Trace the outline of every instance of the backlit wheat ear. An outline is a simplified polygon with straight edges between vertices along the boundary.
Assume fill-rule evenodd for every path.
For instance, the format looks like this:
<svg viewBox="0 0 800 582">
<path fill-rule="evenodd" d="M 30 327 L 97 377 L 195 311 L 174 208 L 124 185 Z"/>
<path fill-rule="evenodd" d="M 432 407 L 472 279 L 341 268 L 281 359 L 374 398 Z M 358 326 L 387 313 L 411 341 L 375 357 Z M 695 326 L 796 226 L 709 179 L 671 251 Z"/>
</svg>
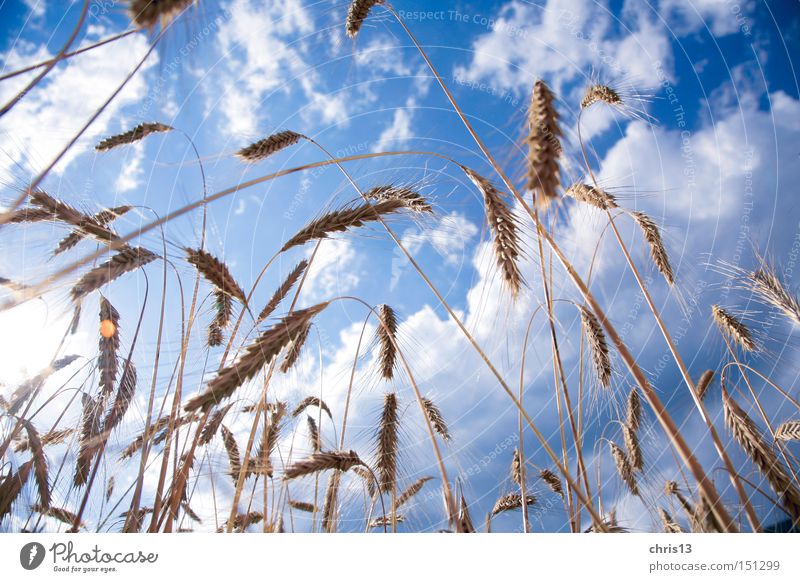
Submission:
<svg viewBox="0 0 800 582">
<path fill-rule="evenodd" d="M 399 508 L 406 503 L 418 493 L 419 493 L 425 484 L 433 478 L 431 477 L 423 477 L 416 481 L 399 495 L 396 500 L 395 507 Z"/>
<path fill-rule="evenodd" d="M 105 496 L 105 501 L 108 502 L 112 496 L 115 488 L 115 478 L 112 474 L 108 479 L 106 487 Z"/>
<path fill-rule="evenodd" d="M 794 522 L 800 521 L 800 492 L 794 484 L 771 447 L 764 441 L 761 432 L 753 421 L 728 393 L 723 387 L 722 394 L 724 415 L 726 423 L 734 437 L 762 474 L 766 477 L 772 488 L 778 495 L 782 506 L 791 517 Z"/>
<path fill-rule="evenodd" d="M 384 404 L 377 437 L 377 457 L 376 462 L 377 474 L 381 491 L 385 493 L 392 493 L 396 484 L 399 422 L 397 399 L 395 393 L 386 393 L 384 397 Z"/>
<path fill-rule="evenodd" d="M 124 459 L 131 458 L 135 453 L 141 449 L 144 443 L 144 433 L 140 433 L 120 454 L 120 459 Z M 169 416 L 162 416 L 151 425 L 150 432 L 150 436 L 151 436 L 165 429 L 169 424 Z"/>
<path fill-rule="evenodd" d="M 580 306 L 582 324 L 586 333 L 594 367 L 599 382 L 604 388 L 608 388 L 610 385 L 612 371 L 608 346 L 605 335 L 599 322 L 595 315 L 584 306 Z"/>
<path fill-rule="evenodd" d="M 215 299 L 214 304 L 215 312 L 215 316 L 209 324 L 208 330 L 207 341 L 209 347 L 216 347 L 221 345 L 224 340 L 224 331 L 229 325 L 233 312 L 233 308 L 232 297 L 228 294 L 219 289 L 215 289 L 213 293 Z"/>
<path fill-rule="evenodd" d="M 228 294 L 243 304 L 246 304 L 246 297 L 244 292 L 234 278 L 225 264 L 221 261 L 203 249 L 192 249 L 186 248 L 187 260 L 190 264 L 194 265 L 203 277 L 216 288 L 221 291 Z"/>
<path fill-rule="evenodd" d="M 626 424 L 635 431 L 639 430 L 641 424 L 642 410 L 641 400 L 636 385 L 631 390 L 627 399 L 626 412 Z"/>
<path fill-rule="evenodd" d="M 706 370 L 701 376 L 697 383 L 697 387 L 696 388 L 698 396 L 701 400 L 703 400 L 709 389 L 714 378 L 714 370 Z"/>
<path fill-rule="evenodd" d="M 43 446 L 62 444 L 70 436 L 76 431 L 73 429 L 57 429 L 41 435 L 41 442 Z M 16 442 L 14 448 L 14 452 L 21 453 L 30 449 L 30 442 L 25 438 Z"/>
<path fill-rule="evenodd" d="M 528 157 L 528 189 L 534 193 L 536 203 L 541 208 L 546 208 L 552 201 L 558 197 L 557 190 L 560 180 L 559 158 L 562 152 L 560 141 L 562 134 L 558 121 L 559 115 L 554 106 L 554 97 L 548 86 L 541 80 L 537 80 L 534 85 L 528 114 L 529 132 L 527 140 L 529 148 Z"/>
<path fill-rule="evenodd" d="M 633 495 L 639 495 L 638 487 L 636 482 L 632 465 L 624 450 L 614 443 L 609 441 L 609 444 L 613 459 L 619 475 Z"/>
<path fill-rule="evenodd" d="M 771 305 L 781 311 L 795 324 L 800 324 L 800 303 L 795 295 L 790 292 L 776 274 L 773 268 L 762 261 L 763 266 L 747 276 L 751 292 L 764 302 Z"/>
<path fill-rule="evenodd" d="M 174 130 L 171 126 L 161 123 L 156 122 L 154 123 L 143 123 L 130 130 L 123 133 L 108 137 L 104 139 L 95 146 L 95 150 L 99 152 L 107 151 L 123 145 L 128 145 L 137 142 L 154 133 L 168 132 Z"/>
<path fill-rule="evenodd" d="M 623 425 L 623 436 L 628 458 L 633 469 L 641 471 L 643 468 L 643 456 L 640 444 L 636 432 L 630 427 L 626 425 Z"/>
<path fill-rule="evenodd" d="M 392 379 L 397 358 L 397 350 L 395 344 L 397 340 L 397 332 L 398 324 L 396 315 L 393 309 L 389 306 L 384 304 L 378 307 L 379 324 L 376 330 L 376 335 L 380 349 L 379 357 L 381 374 L 385 379 Z"/>
<path fill-rule="evenodd" d="M 435 432 L 446 442 L 450 442 L 451 436 L 440 410 L 430 399 L 423 397 L 422 400 L 426 414 Z"/>
<path fill-rule="evenodd" d="M 132 362 L 127 362 L 122 375 L 114 402 L 108 412 L 103 424 L 103 429 L 106 434 L 110 433 L 121 421 L 128 409 L 134 397 L 137 383 L 137 374 L 135 366 Z"/>
<path fill-rule="evenodd" d="M 302 512 L 313 513 L 317 511 L 316 507 L 311 503 L 304 502 L 290 499 L 288 503 L 292 508 Z"/>
<path fill-rule="evenodd" d="M 12 505 L 16 501 L 29 477 L 33 464 L 33 460 L 29 460 L 19 466 L 16 472 L 8 474 L 0 483 L 0 522 L 5 516 L 11 512 Z"/>
<path fill-rule="evenodd" d="M 167 26 L 172 20 L 178 16 L 186 9 L 196 1 L 194 0 L 132 0 L 130 4 L 129 11 L 132 21 L 141 28 L 153 29 L 159 24 L 163 27 Z"/>
<path fill-rule="evenodd" d="M 70 511 L 64 508 L 48 506 L 40 504 L 36 504 L 31 507 L 32 511 L 39 513 L 43 515 L 57 520 L 65 524 L 72 525 L 77 519 L 77 515 Z M 80 523 L 80 527 L 85 527 L 85 523 L 81 519 Z"/>
<path fill-rule="evenodd" d="M 86 215 L 63 201 L 58 200 L 41 190 L 37 190 L 30 194 L 31 203 L 49 212 L 53 218 L 74 226 L 80 232 L 85 236 L 90 236 L 103 243 L 111 243 L 119 238 L 111 230 L 91 216 Z"/>
<path fill-rule="evenodd" d="M 369 527 L 372 528 L 387 527 L 391 527 L 392 523 L 392 516 L 383 516 L 374 519 L 370 522 Z M 405 521 L 405 517 L 397 513 L 394 517 L 394 523 L 402 523 Z"/>
<path fill-rule="evenodd" d="M 101 431 L 102 411 L 102 406 L 92 398 L 84 393 L 82 397 L 83 416 L 81 425 L 80 444 L 76 465 L 76 470 L 74 478 L 74 485 L 79 486 L 84 485 L 87 481 L 91 463 L 98 446 L 97 438 Z"/>
<path fill-rule="evenodd" d="M 514 510 L 522 508 L 522 496 L 519 494 L 512 493 L 503 496 L 497 500 L 491 512 L 493 516 L 503 512 Z M 528 506 L 536 504 L 536 498 L 532 495 L 528 494 L 525 498 Z"/>
<path fill-rule="evenodd" d="M 240 533 L 243 532 L 252 525 L 256 525 L 264 520 L 264 514 L 260 512 L 250 512 L 248 513 L 242 513 L 237 515 L 231 524 L 229 520 L 226 520 L 225 524 L 221 526 L 217 529 L 217 533 L 221 533 L 227 530 L 228 526 L 231 525 L 233 530 Z"/>
<path fill-rule="evenodd" d="M 518 485 L 521 485 L 523 481 L 523 468 L 519 452 L 519 449 L 515 448 L 512 459 L 510 470 L 512 481 Z"/>
<path fill-rule="evenodd" d="M 302 351 L 302 348 L 308 337 L 311 327 L 311 323 L 309 322 L 301 328 L 292 340 L 287 349 L 286 354 L 280 368 L 281 373 L 287 373 L 296 363 L 298 361 Z"/>
<path fill-rule="evenodd" d="M 26 432 L 32 456 L 34 472 L 34 477 L 36 482 L 39 495 L 40 504 L 44 507 L 50 506 L 50 491 L 48 479 L 48 469 L 47 460 L 42 442 L 36 429 L 32 423 L 24 419 L 19 419 Z"/>
<path fill-rule="evenodd" d="M 399 212 L 405 208 L 405 204 L 399 199 L 385 199 L 372 204 L 368 203 L 349 206 L 330 212 L 311 222 L 303 228 L 284 244 L 280 252 L 284 252 L 294 247 L 303 245 L 310 241 L 328 238 L 331 234 L 362 226 L 366 223 L 380 220 L 384 216 Z"/>
<path fill-rule="evenodd" d="M 138 247 L 125 247 L 120 252 L 104 263 L 87 272 L 71 289 L 72 300 L 76 302 L 90 293 L 115 280 L 124 274 L 138 269 L 156 259 L 156 255 L 145 249 Z"/>
<path fill-rule="evenodd" d="M 228 458 L 230 467 L 230 475 L 233 479 L 234 483 L 236 483 L 242 468 L 239 449 L 235 437 L 230 429 L 224 425 L 221 425 L 221 432 Z"/>
<path fill-rule="evenodd" d="M 313 452 L 319 452 L 321 443 L 319 431 L 316 421 L 309 415 L 307 418 L 307 423 L 309 442 L 311 446 Z"/>
<path fill-rule="evenodd" d="M 292 312 L 266 331 L 249 346 L 241 358 L 236 362 L 220 371 L 218 375 L 208 385 L 205 391 L 189 400 L 185 406 L 186 411 L 206 410 L 230 396 L 243 383 L 250 379 L 276 356 L 287 345 L 296 338 L 298 333 L 319 313 L 329 305 L 327 301 L 309 308 Z"/>
<path fill-rule="evenodd" d="M 322 530 L 328 533 L 334 533 L 337 519 L 338 496 L 341 474 L 339 471 L 334 471 L 330 476 L 326 490 L 323 504 L 322 521 Z"/>
<path fill-rule="evenodd" d="M 353 472 L 361 478 L 364 482 L 367 488 L 367 492 L 370 498 L 374 498 L 377 492 L 375 480 L 371 472 L 367 469 L 363 467 L 354 467 Z"/>
<path fill-rule="evenodd" d="M 689 519 L 692 520 L 696 514 L 696 510 L 681 493 L 676 482 L 674 481 L 666 481 L 664 491 L 667 496 L 674 496 L 678 501 Z"/>
<path fill-rule="evenodd" d="M 198 515 L 191 507 L 188 502 L 185 501 L 181 503 L 181 506 L 187 516 L 193 521 L 197 523 L 202 523 L 202 519 Z"/>
<path fill-rule="evenodd" d="M 745 351 L 754 351 L 757 347 L 747 327 L 740 321 L 718 305 L 712 305 L 712 316 L 715 323 L 722 333 L 728 337 Z"/>
<path fill-rule="evenodd" d="M 310 406 L 315 406 L 319 408 L 327 414 L 331 420 L 333 420 L 331 412 L 327 404 L 316 396 L 310 396 L 303 399 L 295 408 L 292 412 L 292 417 L 298 417 L 304 410 Z"/>
<path fill-rule="evenodd" d="M 8 222 L 13 224 L 32 223 L 56 219 L 52 212 L 45 208 L 25 207 L 13 213 Z"/>
<path fill-rule="evenodd" d="M 523 279 L 518 264 L 521 254 L 521 245 L 517 220 L 503 196 L 488 180 L 466 167 L 461 167 L 483 196 L 487 220 L 492 234 L 493 246 L 497 265 L 505 282 L 515 297 L 523 284 Z"/>
<path fill-rule="evenodd" d="M 285 479 L 292 479 L 306 475 L 332 469 L 345 472 L 354 467 L 359 466 L 366 466 L 359 457 L 356 452 L 352 451 L 331 451 L 315 453 L 307 459 L 299 461 L 288 467 L 285 472 Z"/>
<path fill-rule="evenodd" d="M 667 511 L 662 508 L 659 508 L 659 513 L 665 533 L 683 533 L 682 529 L 673 519 Z"/>
<path fill-rule="evenodd" d="M 348 37 L 355 38 L 360 30 L 371 9 L 375 6 L 382 3 L 384 0 L 353 0 L 350 4 L 345 24 L 345 30 Z"/>
<path fill-rule="evenodd" d="M 598 102 L 603 102 L 612 106 L 620 106 L 624 104 L 619 94 L 613 89 L 607 85 L 599 84 L 589 86 L 581 102 L 581 109 L 585 109 Z"/>
<path fill-rule="evenodd" d="M 601 210 L 609 210 L 618 207 L 614 196 L 599 188 L 589 185 L 581 183 L 577 183 L 570 186 L 566 191 L 566 195 L 571 197 L 578 201 L 595 207 Z"/>
<path fill-rule="evenodd" d="M 781 424 L 775 432 L 775 439 L 786 441 L 800 441 L 800 421 L 796 420 L 792 421 L 788 421 Z"/>
<path fill-rule="evenodd" d="M 308 265 L 308 261 L 304 259 L 299 263 L 295 267 L 275 292 L 271 298 L 259 314 L 257 321 L 261 322 L 271 315 L 304 273 Z"/>
<path fill-rule="evenodd" d="M 225 416 L 233 405 L 232 403 L 217 410 L 212 414 L 202 430 L 200 436 L 198 443 L 201 445 L 205 445 L 209 444 L 216 434 Z"/>
<path fill-rule="evenodd" d="M 391 199 L 400 200 L 411 211 L 419 213 L 432 213 L 433 209 L 429 202 L 421 195 L 417 192 L 409 188 L 390 185 L 384 185 L 371 188 L 363 194 L 366 198 L 377 201 Z"/>
<path fill-rule="evenodd" d="M 649 246 L 652 259 L 656 267 L 670 285 L 674 285 L 674 273 L 661 236 L 660 230 L 656 224 L 649 216 L 642 212 L 632 212 L 631 214 L 641 230 L 644 238 Z"/>
<path fill-rule="evenodd" d="M 101 297 L 99 317 L 100 321 L 100 332 L 98 366 L 100 377 L 100 385 L 101 393 L 106 397 L 113 391 L 118 371 L 117 352 L 120 343 L 119 332 L 119 313 L 105 297 Z"/>
<path fill-rule="evenodd" d="M 109 223 L 130 211 L 134 207 L 126 205 L 112 208 L 105 209 L 93 215 L 91 218 L 96 224 L 102 227 L 106 227 Z M 53 253 L 54 257 L 76 246 L 88 234 L 78 228 L 60 241 Z"/>
<path fill-rule="evenodd" d="M 562 485 L 561 481 L 557 475 L 552 471 L 548 469 L 542 469 L 540 472 L 540 477 L 551 490 L 552 491 L 564 499 L 564 494 Z"/>
<path fill-rule="evenodd" d="M 286 412 L 286 405 L 282 402 L 278 402 L 273 405 L 268 406 L 267 422 L 261 437 L 261 442 L 255 460 L 255 472 L 271 478 L 273 473 L 271 458 L 279 439 L 284 424 L 283 422 Z"/>
<path fill-rule="evenodd" d="M 297 143 L 297 142 L 305 136 L 289 130 L 276 133 L 256 142 L 237 151 L 235 155 L 244 161 L 252 163 L 261 161 L 279 151 Z"/>
</svg>

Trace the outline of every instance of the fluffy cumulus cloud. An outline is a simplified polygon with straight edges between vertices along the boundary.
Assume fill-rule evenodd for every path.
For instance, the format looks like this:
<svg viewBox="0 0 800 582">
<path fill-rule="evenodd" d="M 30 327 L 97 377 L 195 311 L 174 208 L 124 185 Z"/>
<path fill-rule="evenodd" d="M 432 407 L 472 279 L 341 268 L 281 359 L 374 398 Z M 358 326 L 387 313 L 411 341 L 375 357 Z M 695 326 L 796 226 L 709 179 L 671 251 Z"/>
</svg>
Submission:
<svg viewBox="0 0 800 582">
<path fill-rule="evenodd" d="M 146 53 L 149 43 L 145 34 L 136 34 L 76 57 L 55 69 L 28 95 L 0 120 L 3 150 L 0 160 L 0 171 L 8 173 L 16 163 L 28 171 L 40 170 L 51 161 L 88 119 L 117 88 Z M 85 134 L 83 139 L 66 154 L 55 170 L 60 173 L 78 156 L 92 146 L 97 137 L 107 133 L 117 115 L 128 106 L 143 99 L 147 91 L 147 72 L 158 64 L 158 55 L 153 52 L 142 68 Z M 4 63 L 6 69 L 46 57 L 41 49 L 27 44 L 19 44 L 10 50 Z M 28 74 L 0 84 L 0 98 L 5 104 L 34 77 Z M 105 30 L 95 27 L 90 32 L 87 41 L 96 40 L 107 34 Z"/>
<path fill-rule="evenodd" d="M 688 2 L 681 0 L 661 0 L 660 5 L 661 11 L 665 16 L 670 24 L 674 33 L 681 36 L 699 31 L 707 28 L 714 35 L 720 37 L 726 36 L 740 31 L 749 35 L 750 27 L 750 15 L 753 9 L 753 2 L 725 0 L 695 0 Z"/>
</svg>

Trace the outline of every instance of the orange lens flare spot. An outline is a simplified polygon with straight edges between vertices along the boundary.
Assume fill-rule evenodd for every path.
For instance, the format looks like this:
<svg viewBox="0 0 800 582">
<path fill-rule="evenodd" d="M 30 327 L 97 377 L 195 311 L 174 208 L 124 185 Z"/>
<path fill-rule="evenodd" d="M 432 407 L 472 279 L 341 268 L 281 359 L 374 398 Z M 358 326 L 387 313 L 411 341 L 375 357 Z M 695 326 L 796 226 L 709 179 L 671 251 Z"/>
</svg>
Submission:
<svg viewBox="0 0 800 582">
<path fill-rule="evenodd" d="M 112 321 L 108 320 L 103 320 L 100 325 L 100 332 L 101 336 L 107 339 L 111 338 L 116 332 L 116 326 Z"/>
</svg>

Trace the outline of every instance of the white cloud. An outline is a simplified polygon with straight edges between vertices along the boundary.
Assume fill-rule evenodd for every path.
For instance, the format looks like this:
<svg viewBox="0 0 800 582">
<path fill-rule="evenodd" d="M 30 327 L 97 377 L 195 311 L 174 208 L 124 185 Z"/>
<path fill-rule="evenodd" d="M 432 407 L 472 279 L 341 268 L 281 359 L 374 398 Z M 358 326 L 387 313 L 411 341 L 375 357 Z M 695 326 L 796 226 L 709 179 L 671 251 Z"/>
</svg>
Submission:
<svg viewBox="0 0 800 582">
<path fill-rule="evenodd" d="M 408 141 L 413 137 L 412 125 L 413 111 L 412 109 L 415 105 L 415 100 L 412 98 L 407 101 L 405 108 L 399 108 L 395 110 L 392 121 L 381 133 L 375 146 L 372 151 L 378 152 L 387 150 L 391 147 L 396 148 Z"/>
<path fill-rule="evenodd" d="M 141 185 L 144 174 L 144 168 L 141 166 L 144 159 L 144 143 L 140 142 L 127 149 L 122 164 L 122 169 L 115 182 L 115 187 L 121 194 L 135 189 Z"/>
<path fill-rule="evenodd" d="M 352 243 L 346 239 L 332 239 L 323 241 L 310 268 L 303 291 L 304 297 L 310 301 L 325 299 L 349 292 L 358 285 L 360 278 L 358 271 L 358 258 Z"/>
<path fill-rule="evenodd" d="M 34 18 L 40 18 L 44 16 L 47 8 L 47 4 L 45 0 L 23 0 L 24 3 L 28 8 L 31 12 L 31 16 Z"/>
<path fill-rule="evenodd" d="M 13 162 L 22 163 L 32 170 L 40 169 L 52 160 L 69 140 L 119 85 L 146 53 L 149 43 L 145 34 L 136 34 L 90 51 L 51 71 L 47 78 L 0 120 L 0 133 L 3 137 L 4 156 L 0 160 L 0 171 L 8 172 Z M 106 133 L 120 110 L 144 97 L 147 87 L 145 75 L 158 61 L 157 53 L 153 53 L 145 64 L 79 141 L 64 157 L 54 171 L 61 172 L 81 153 L 92 146 L 97 137 Z M 0 100 L 5 102 L 33 78 L 29 75 L 4 82 L 0 87 Z M 41 56 L 41 51 L 27 51 L 23 54 L 16 54 L 6 61 L 7 65 L 22 59 L 28 63 Z"/>
</svg>

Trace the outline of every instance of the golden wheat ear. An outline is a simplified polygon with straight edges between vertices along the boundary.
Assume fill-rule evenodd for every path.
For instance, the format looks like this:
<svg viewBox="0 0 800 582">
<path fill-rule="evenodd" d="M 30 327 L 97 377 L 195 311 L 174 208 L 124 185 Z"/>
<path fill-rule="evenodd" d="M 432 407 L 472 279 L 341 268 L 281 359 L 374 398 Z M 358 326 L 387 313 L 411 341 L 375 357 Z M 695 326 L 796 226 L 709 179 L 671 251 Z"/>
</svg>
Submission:
<svg viewBox="0 0 800 582">
<path fill-rule="evenodd" d="M 495 516 L 501 513 L 518 509 L 521 509 L 523 505 L 522 497 L 520 494 L 512 493 L 500 497 L 496 502 L 490 515 Z M 536 504 L 536 498 L 529 493 L 525 498 L 526 505 L 530 506 Z"/>
<path fill-rule="evenodd" d="M 304 136 L 293 131 L 287 130 L 276 133 L 243 148 L 237 151 L 235 155 L 242 160 L 246 162 L 253 163 L 261 161 L 283 149 L 295 144 L 301 140 Z"/>
<path fill-rule="evenodd" d="M 534 195 L 536 203 L 542 209 L 547 208 L 552 201 L 558 198 L 558 189 L 560 182 L 560 170 L 559 161 L 562 151 L 560 140 L 562 131 L 559 125 L 559 115 L 554 107 L 555 96 L 544 81 L 538 80 L 534 83 L 528 115 L 529 134 L 527 140 L 529 148 L 528 155 L 528 188 Z"/>
<path fill-rule="evenodd" d="M 745 351 L 755 351 L 756 345 L 749 330 L 743 323 L 720 306 L 716 304 L 712 306 L 712 317 L 719 330 Z"/>
<path fill-rule="evenodd" d="M 469 168 L 462 166 L 463 171 L 481 193 L 483 197 L 487 220 L 492 236 L 493 247 L 497 266 L 501 273 L 504 283 L 509 287 L 513 296 L 517 296 L 523 284 L 523 280 L 519 265 L 522 253 L 518 222 L 511 209 L 501 193 L 490 181 Z"/>
<path fill-rule="evenodd" d="M 99 152 L 104 152 L 125 145 L 130 145 L 142 140 L 151 134 L 169 132 L 173 130 L 173 127 L 158 122 L 152 123 L 142 123 L 130 130 L 103 139 L 95 146 L 95 150 Z"/>
<path fill-rule="evenodd" d="M 392 493 L 396 485 L 399 421 L 397 396 L 393 393 L 386 393 L 384 397 L 384 403 L 377 435 L 377 454 L 376 467 L 380 490 L 385 493 Z"/>
<path fill-rule="evenodd" d="M 347 36 L 354 39 L 360 30 L 371 9 L 377 5 L 383 3 L 383 0 L 353 0 L 350 4 L 345 24 L 345 29 Z"/>
<path fill-rule="evenodd" d="M 288 467 L 283 475 L 287 479 L 293 479 L 306 475 L 332 469 L 339 471 L 345 472 L 354 467 L 359 466 L 366 466 L 364 462 L 360 459 L 356 452 L 352 451 L 330 451 L 314 453 L 307 459 L 299 461 Z"/>
<path fill-rule="evenodd" d="M 132 22 L 136 25 L 142 28 L 152 29 L 159 25 L 165 28 L 174 19 L 198 0 L 131 0 L 129 8 L 129 12 Z"/>
<path fill-rule="evenodd" d="M 566 195 L 573 198 L 578 201 L 595 207 L 601 210 L 609 210 L 618 207 L 616 200 L 613 195 L 599 188 L 587 184 L 579 183 L 575 183 L 567 188 Z"/>
<path fill-rule="evenodd" d="M 589 87 L 583 97 L 581 103 L 581 109 L 585 109 L 598 102 L 603 102 L 612 106 L 618 106 L 623 105 L 623 101 L 618 92 L 609 86 L 604 84 L 596 84 Z"/>
<path fill-rule="evenodd" d="M 378 316 L 380 320 L 379 324 L 376 330 L 376 336 L 380 347 L 379 358 L 381 375 L 388 380 L 392 380 L 397 358 L 397 351 L 396 347 L 398 322 L 394 311 L 390 306 L 383 304 L 378 309 Z"/>
</svg>

